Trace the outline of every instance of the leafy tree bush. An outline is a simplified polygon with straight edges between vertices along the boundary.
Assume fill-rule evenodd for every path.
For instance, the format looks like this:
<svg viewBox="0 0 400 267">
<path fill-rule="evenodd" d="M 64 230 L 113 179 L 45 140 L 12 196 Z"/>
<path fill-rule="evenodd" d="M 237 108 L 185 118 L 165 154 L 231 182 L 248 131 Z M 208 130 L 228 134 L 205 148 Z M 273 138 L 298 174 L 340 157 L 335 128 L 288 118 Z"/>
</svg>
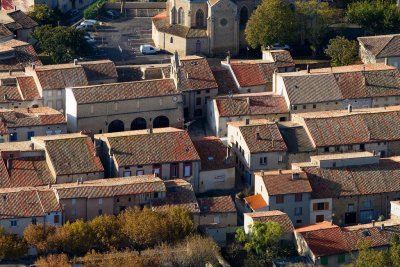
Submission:
<svg viewBox="0 0 400 267">
<path fill-rule="evenodd" d="M 282 0 L 264 0 L 252 14 L 246 26 L 245 32 L 245 36 L 248 43 L 252 48 L 256 48 L 260 46 L 267 47 L 277 43 L 285 43 L 291 40 L 295 31 L 295 20 L 294 11 Z"/>
<path fill-rule="evenodd" d="M 40 267 L 72 267 L 72 264 L 70 264 L 68 258 L 66 254 L 51 254 L 46 257 L 41 257 L 37 260 L 35 262 L 35 266 Z"/>
<path fill-rule="evenodd" d="M 53 27 L 50 25 L 46 25 L 44 26 L 40 26 L 36 28 L 32 35 L 32 37 L 36 39 L 42 51 L 49 55 L 55 63 L 62 63 L 69 62 L 75 58 L 81 56 L 86 55 L 92 52 L 91 46 L 85 41 L 84 36 L 84 30 L 77 30 L 71 27 L 67 27 L 61 26 Z"/>
<path fill-rule="evenodd" d="M 25 242 L 21 239 L 14 235 L 6 233 L 4 229 L 5 228 L 0 227 L 0 261 L 4 259 L 16 259 L 20 258 L 25 255 L 26 255 L 27 251 L 27 246 Z"/>
<path fill-rule="evenodd" d="M 32 10 L 26 14 L 40 25 L 51 25 L 55 26 L 59 24 L 57 23 L 62 20 L 62 16 L 61 12 L 57 9 L 56 10 L 52 9 L 45 4 L 37 4 L 39 5 L 34 5 Z"/>
<path fill-rule="evenodd" d="M 331 66 L 341 66 L 353 64 L 357 60 L 358 54 L 358 45 L 356 41 L 351 41 L 343 37 L 339 36 L 338 37 L 331 39 L 327 48 L 325 52 L 331 59 Z"/>
<path fill-rule="evenodd" d="M 391 1 L 369 0 L 370 1 L 365 0 L 352 3 L 347 7 L 347 16 L 350 22 L 358 24 L 365 28 L 369 34 L 377 34 L 396 33 L 400 31 L 400 8 L 395 3 Z"/>
<path fill-rule="evenodd" d="M 111 215 L 102 215 L 104 216 L 99 216 L 88 222 L 90 228 L 93 234 L 93 237 L 96 244 L 96 248 L 101 251 L 109 251 L 117 249 L 121 246 L 122 242 L 121 231 L 120 233 L 121 227 L 120 221 L 115 216 Z"/>
<path fill-rule="evenodd" d="M 106 0 L 99 0 L 90 5 L 84 10 L 83 15 L 85 19 L 95 19 L 97 18 L 106 2 Z"/>
<path fill-rule="evenodd" d="M 24 230 L 23 237 L 24 239 L 27 243 L 29 245 L 36 248 L 38 254 L 42 254 L 48 251 L 52 248 L 52 245 L 50 241 L 49 236 L 54 235 L 56 231 L 56 227 L 51 225 L 45 225 L 41 224 L 35 225 L 31 224 Z"/>
</svg>

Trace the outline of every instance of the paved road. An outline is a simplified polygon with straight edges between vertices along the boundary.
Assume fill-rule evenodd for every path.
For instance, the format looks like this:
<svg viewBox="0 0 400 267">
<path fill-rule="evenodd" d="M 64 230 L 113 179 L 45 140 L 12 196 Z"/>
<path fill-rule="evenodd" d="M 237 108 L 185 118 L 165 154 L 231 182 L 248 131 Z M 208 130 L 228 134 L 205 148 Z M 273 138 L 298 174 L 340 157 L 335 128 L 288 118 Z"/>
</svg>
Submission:
<svg viewBox="0 0 400 267">
<path fill-rule="evenodd" d="M 165 53 L 161 53 L 156 55 L 143 55 L 138 51 L 141 44 L 154 44 L 151 37 L 151 18 L 142 18 L 138 17 L 136 18 L 123 18 L 111 21 L 103 20 L 104 25 L 98 28 L 96 32 L 91 35 L 97 40 L 98 46 L 98 52 L 95 58 L 102 59 L 112 59 L 117 65 L 132 64 L 147 64 L 164 63 L 169 61 L 170 55 Z"/>
</svg>

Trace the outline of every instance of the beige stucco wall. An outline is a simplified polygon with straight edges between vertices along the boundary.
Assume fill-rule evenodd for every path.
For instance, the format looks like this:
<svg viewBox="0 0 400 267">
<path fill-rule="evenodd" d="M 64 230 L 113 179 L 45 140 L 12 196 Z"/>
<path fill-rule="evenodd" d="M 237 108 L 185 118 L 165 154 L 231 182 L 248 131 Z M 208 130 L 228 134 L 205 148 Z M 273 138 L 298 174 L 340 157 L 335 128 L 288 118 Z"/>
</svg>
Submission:
<svg viewBox="0 0 400 267">
<path fill-rule="evenodd" d="M 48 125 L 29 127 L 25 127 L 9 128 L 9 133 L 17 133 L 17 141 L 25 141 L 29 140 L 28 137 L 28 132 L 34 131 L 34 136 L 41 136 L 59 134 L 63 134 L 67 133 L 67 128 L 66 124 L 57 124 L 55 125 Z"/>
<path fill-rule="evenodd" d="M 235 188 L 235 168 L 233 167 L 231 168 L 206 171 L 200 171 L 199 180 L 199 185 L 198 192 L 201 193 L 211 190 L 229 190 Z"/>
<path fill-rule="evenodd" d="M 237 224 L 237 213 L 235 212 L 233 213 L 212 213 L 200 214 L 199 219 L 199 225 L 211 224 L 218 223 L 222 225 L 223 226 L 236 226 Z"/>
</svg>

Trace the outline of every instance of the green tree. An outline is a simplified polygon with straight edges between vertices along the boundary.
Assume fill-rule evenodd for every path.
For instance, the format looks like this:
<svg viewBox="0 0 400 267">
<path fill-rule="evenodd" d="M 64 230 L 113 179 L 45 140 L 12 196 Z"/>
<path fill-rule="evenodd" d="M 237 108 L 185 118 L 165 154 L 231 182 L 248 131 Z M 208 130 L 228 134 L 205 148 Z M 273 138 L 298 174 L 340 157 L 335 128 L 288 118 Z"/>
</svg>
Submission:
<svg viewBox="0 0 400 267">
<path fill-rule="evenodd" d="M 300 34 L 300 40 L 303 45 L 306 39 L 310 44 L 310 48 L 313 52 L 313 56 L 315 57 L 317 53 L 319 47 L 323 39 L 329 30 L 329 26 L 341 17 L 341 12 L 331 6 L 326 2 L 321 2 L 317 0 L 313 0 L 307 1 L 296 0 L 295 4 L 296 10 L 296 18 L 298 25 L 298 30 Z"/>
<path fill-rule="evenodd" d="M 61 251 L 70 255 L 83 255 L 87 253 L 90 249 L 94 245 L 95 241 L 93 237 L 93 233 L 88 223 L 82 220 L 78 220 L 72 223 L 67 222 L 64 226 L 57 228 L 53 241 L 56 247 Z"/>
<path fill-rule="evenodd" d="M 166 223 L 166 240 L 164 241 L 170 242 L 174 242 L 183 239 L 187 236 L 192 235 L 195 231 L 195 227 L 191 216 L 187 209 L 175 206 L 169 206 L 160 214 L 163 216 Z"/>
<path fill-rule="evenodd" d="M 92 52 L 91 46 L 85 41 L 84 36 L 84 30 L 77 30 L 71 27 L 65 27 L 61 26 L 53 27 L 50 25 L 45 25 L 36 28 L 32 35 L 32 37 L 36 39 L 42 51 L 49 55 L 55 63 L 62 63 L 69 62 L 73 59 L 77 57 L 89 54 Z"/>
<path fill-rule="evenodd" d="M 358 24 L 362 26 L 370 34 L 376 34 L 395 33 L 400 31 L 400 8 L 396 4 L 391 1 L 382 1 L 378 0 L 368 1 L 364 1 L 354 2 L 347 7 L 346 13 L 348 18 L 350 22 Z"/>
<path fill-rule="evenodd" d="M 327 48 L 325 52 L 331 59 L 331 66 L 341 66 L 353 64 L 357 60 L 358 56 L 358 45 L 356 41 L 351 41 L 343 37 L 339 36 L 338 37 L 331 39 Z"/>
<path fill-rule="evenodd" d="M 0 227 L 0 261 L 4 259 L 17 259 L 23 256 L 27 253 L 27 246 L 25 242 L 21 239 L 16 236 L 11 234 L 7 234 L 4 229 L 5 228 Z"/>
<path fill-rule="evenodd" d="M 26 228 L 25 229 L 23 235 L 24 240 L 26 241 L 29 246 L 35 247 L 38 253 L 41 254 L 46 252 L 52 248 L 52 245 L 50 241 L 49 243 L 49 236 L 54 235 L 56 231 L 56 227 L 55 227 L 51 225 L 45 225 L 41 224 L 35 225 L 31 224 Z"/>
<path fill-rule="evenodd" d="M 358 255 L 355 259 L 353 263 L 348 266 L 351 267 L 373 267 L 390 266 L 390 263 L 389 259 L 388 254 L 386 251 L 373 249 L 370 248 L 370 242 L 366 241 L 361 243 L 357 245 L 358 247 Z"/>
<path fill-rule="evenodd" d="M 109 251 L 114 249 L 118 249 L 122 243 L 122 239 L 120 229 L 121 227 L 120 222 L 115 216 L 111 215 L 102 215 L 104 216 L 99 216 L 93 219 L 92 221 L 88 222 L 94 237 L 94 240 L 96 244 L 96 248 L 102 251 Z"/>
<path fill-rule="evenodd" d="M 58 22 L 61 21 L 61 11 L 52 9 L 45 4 L 37 4 L 39 5 L 34 5 L 32 10 L 26 14 L 40 25 L 51 25 L 55 26 L 58 25 Z"/>
<path fill-rule="evenodd" d="M 279 255 L 280 247 L 280 241 L 282 237 L 284 232 L 282 226 L 278 223 L 270 221 L 266 223 L 255 222 L 249 229 L 250 234 L 248 235 L 245 234 L 243 229 L 238 229 L 236 233 L 236 238 L 237 242 L 241 243 L 248 252 L 249 253 L 253 253 L 261 258 L 266 261 L 269 261 Z"/>
<path fill-rule="evenodd" d="M 283 0 L 264 0 L 252 14 L 246 26 L 245 32 L 245 36 L 248 43 L 253 49 L 261 46 L 265 48 L 276 43 L 284 43 L 288 42 L 292 39 L 295 26 L 294 12 L 289 7 Z"/>
</svg>

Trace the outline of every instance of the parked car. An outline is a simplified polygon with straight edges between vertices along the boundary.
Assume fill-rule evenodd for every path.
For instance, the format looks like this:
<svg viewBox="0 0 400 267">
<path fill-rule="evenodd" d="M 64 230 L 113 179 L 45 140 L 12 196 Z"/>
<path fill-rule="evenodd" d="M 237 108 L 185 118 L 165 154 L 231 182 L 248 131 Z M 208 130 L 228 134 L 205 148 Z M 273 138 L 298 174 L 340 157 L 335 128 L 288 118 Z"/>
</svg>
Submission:
<svg viewBox="0 0 400 267">
<path fill-rule="evenodd" d="M 112 19 L 116 19 L 120 17 L 120 13 L 115 10 L 107 10 L 106 12 L 106 16 Z"/>
<path fill-rule="evenodd" d="M 140 46 L 140 52 L 145 55 L 146 54 L 155 54 L 159 52 L 160 50 L 160 49 L 148 44 L 144 44 Z"/>
<path fill-rule="evenodd" d="M 83 24 L 79 25 L 75 28 L 78 29 L 82 29 L 86 31 L 94 31 L 95 29 L 95 25 L 91 24 L 84 24 L 82 25 Z"/>
<path fill-rule="evenodd" d="M 89 34 L 85 34 L 84 37 L 85 41 L 89 44 L 91 45 L 95 45 L 96 44 L 96 40 Z"/>
<path fill-rule="evenodd" d="M 274 45 L 267 47 L 271 50 L 288 50 L 288 51 L 290 50 L 290 46 L 288 45 L 284 45 L 279 43 L 275 43 Z"/>
<path fill-rule="evenodd" d="M 96 20 L 90 19 L 89 20 L 85 20 L 80 23 L 80 25 L 93 25 L 93 26 L 101 24 L 100 23 L 100 22 Z"/>
</svg>

